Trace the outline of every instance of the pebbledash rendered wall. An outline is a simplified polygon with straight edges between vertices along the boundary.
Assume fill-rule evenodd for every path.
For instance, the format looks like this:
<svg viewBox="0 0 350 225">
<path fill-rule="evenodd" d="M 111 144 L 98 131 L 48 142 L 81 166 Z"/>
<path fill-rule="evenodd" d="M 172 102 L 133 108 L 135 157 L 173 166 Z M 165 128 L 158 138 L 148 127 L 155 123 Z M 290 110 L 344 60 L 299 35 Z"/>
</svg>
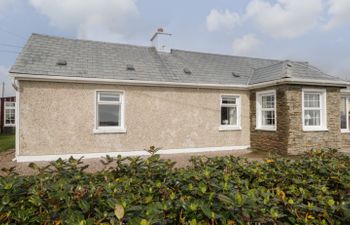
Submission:
<svg viewBox="0 0 350 225">
<path fill-rule="evenodd" d="M 249 91 L 243 91 L 181 88 L 151 87 L 65 83 L 20 81 L 19 108 L 19 155 L 24 156 L 106 152 L 142 150 L 152 145 L 166 149 L 232 146 L 250 146 L 249 115 Z M 112 134 L 97 134 L 93 133 L 95 121 L 95 100 L 96 90 L 113 90 L 125 92 L 125 121 L 126 133 Z M 240 94 L 242 104 L 241 130 L 235 131 L 219 131 L 220 119 L 220 94 Z"/>
<path fill-rule="evenodd" d="M 255 99 L 256 91 L 262 91 L 260 90 L 252 91 L 250 96 L 251 104 L 251 145 L 252 149 L 263 151 L 272 151 L 284 154 L 299 154 L 309 149 L 322 148 L 342 148 L 342 141 L 340 127 L 340 102 L 341 96 L 339 88 L 327 87 L 318 87 L 295 85 L 279 85 L 279 86 L 268 88 L 268 90 L 275 89 L 277 97 L 277 131 L 263 131 L 255 129 L 256 120 L 255 109 Z M 326 89 L 327 94 L 326 98 L 327 102 L 327 131 L 303 131 L 302 124 L 302 88 Z"/>
</svg>

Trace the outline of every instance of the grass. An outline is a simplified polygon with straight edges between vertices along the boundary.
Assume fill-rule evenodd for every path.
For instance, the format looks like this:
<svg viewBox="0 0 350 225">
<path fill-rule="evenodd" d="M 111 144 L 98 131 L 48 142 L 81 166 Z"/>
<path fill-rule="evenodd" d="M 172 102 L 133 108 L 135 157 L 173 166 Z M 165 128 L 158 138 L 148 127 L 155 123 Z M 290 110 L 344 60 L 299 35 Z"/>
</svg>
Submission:
<svg viewBox="0 0 350 225">
<path fill-rule="evenodd" d="M 11 149 L 15 148 L 15 135 L 11 135 L 5 134 L 7 135 L 0 135 L 0 152 L 1 152 Z"/>
</svg>

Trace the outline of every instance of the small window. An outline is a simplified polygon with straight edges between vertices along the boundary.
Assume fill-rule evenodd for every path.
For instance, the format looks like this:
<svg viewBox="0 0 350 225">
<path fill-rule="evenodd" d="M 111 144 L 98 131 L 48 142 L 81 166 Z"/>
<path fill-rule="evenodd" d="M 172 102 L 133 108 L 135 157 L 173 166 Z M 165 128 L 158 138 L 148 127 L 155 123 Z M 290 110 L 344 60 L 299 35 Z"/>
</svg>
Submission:
<svg viewBox="0 0 350 225">
<path fill-rule="evenodd" d="M 327 129 L 326 118 L 326 110 L 325 106 L 326 102 L 326 94 L 325 90 L 303 90 L 303 129 L 306 130 L 323 130 Z"/>
<path fill-rule="evenodd" d="M 4 127 L 14 127 L 15 125 L 15 107 L 16 103 L 14 102 L 4 102 Z"/>
<path fill-rule="evenodd" d="M 256 95 L 256 127 L 257 129 L 270 130 L 276 130 L 276 122 L 277 118 L 276 117 L 276 94 L 275 90 L 270 90 L 272 91 L 257 92 Z"/>
<path fill-rule="evenodd" d="M 341 131 L 344 132 L 349 132 L 350 130 L 350 97 L 341 97 L 340 111 L 341 113 Z"/>
<path fill-rule="evenodd" d="M 106 129 L 123 128 L 123 116 L 122 118 L 123 102 L 122 93 L 116 92 L 97 92 L 97 105 L 96 110 L 97 108 L 96 126 L 97 130 L 102 129 Z"/>
<path fill-rule="evenodd" d="M 240 96 L 224 95 L 222 96 L 221 97 L 221 128 L 224 129 L 240 129 L 240 117 L 239 119 L 240 113 Z"/>
</svg>

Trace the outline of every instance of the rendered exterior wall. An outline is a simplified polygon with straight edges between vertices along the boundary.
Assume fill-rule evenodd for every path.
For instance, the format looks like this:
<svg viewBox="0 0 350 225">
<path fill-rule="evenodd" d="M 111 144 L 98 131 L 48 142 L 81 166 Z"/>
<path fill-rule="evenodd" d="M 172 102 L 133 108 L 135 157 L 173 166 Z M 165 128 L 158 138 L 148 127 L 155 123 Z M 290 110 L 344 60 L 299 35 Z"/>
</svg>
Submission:
<svg viewBox="0 0 350 225">
<path fill-rule="evenodd" d="M 239 146 L 250 144 L 249 118 L 249 92 L 243 91 L 178 88 L 126 86 L 66 83 L 20 81 L 19 142 L 19 155 L 48 155 L 78 153 L 86 153 L 141 150 L 153 145 L 164 149 L 202 147 Z M 95 119 L 95 100 L 96 90 L 120 90 L 125 91 L 125 126 L 128 132 L 119 134 L 93 134 Z M 242 104 L 241 131 L 219 131 L 220 119 L 220 94 L 240 94 Z"/>
<path fill-rule="evenodd" d="M 307 150 L 318 148 L 340 148 L 342 144 L 340 126 L 340 113 L 339 109 L 340 105 L 340 89 L 338 88 L 315 87 L 295 85 L 281 85 L 269 88 L 270 89 L 276 89 L 277 105 L 277 131 L 266 131 L 256 130 L 255 95 L 255 91 L 252 91 L 250 96 L 251 102 L 251 145 L 252 149 L 260 151 L 271 151 L 283 154 L 299 154 Z M 327 93 L 327 131 L 303 131 L 302 118 L 302 88 L 326 89 Z"/>
</svg>

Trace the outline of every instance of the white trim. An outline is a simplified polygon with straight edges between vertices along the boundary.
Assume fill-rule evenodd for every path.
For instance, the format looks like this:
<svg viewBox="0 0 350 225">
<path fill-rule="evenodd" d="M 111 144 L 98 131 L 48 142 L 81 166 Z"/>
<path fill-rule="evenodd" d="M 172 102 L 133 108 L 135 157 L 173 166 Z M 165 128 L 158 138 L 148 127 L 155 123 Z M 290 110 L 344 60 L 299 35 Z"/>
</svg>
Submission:
<svg viewBox="0 0 350 225">
<path fill-rule="evenodd" d="M 242 130 L 241 126 L 232 126 L 228 125 L 224 126 L 226 125 L 222 125 L 218 127 L 219 131 L 237 131 Z"/>
<path fill-rule="evenodd" d="M 270 90 L 256 92 L 256 130 L 271 131 L 276 131 L 277 129 L 277 97 L 275 88 Z M 262 105 L 261 107 L 262 101 L 262 97 L 265 96 L 269 96 L 272 95 L 274 96 L 274 114 L 275 124 L 270 126 L 264 125 L 262 125 Z"/>
<path fill-rule="evenodd" d="M 251 85 L 247 85 L 248 88 L 251 89 L 263 88 L 277 85 L 284 84 L 295 84 L 304 85 L 323 86 L 334 86 L 345 87 L 350 85 L 350 82 L 342 81 L 322 80 L 309 79 L 291 78 L 283 78 L 283 79 L 272 81 L 265 82 Z"/>
<path fill-rule="evenodd" d="M 302 123 L 303 131 L 328 131 L 327 120 L 327 93 L 326 89 L 315 89 L 303 88 L 302 91 Z M 320 126 L 306 126 L 305 123 L 305 113 L 304 100 L 304 96 L 305 92 L 317 93 L 320 94 Z"/>
<path fill-rule="evenodd" d="M 93 131 L 94 134 L 111 133 L 126 133 L 125 120 L 125 91 L 121 90 L 111 89 L 97 89 L 96 91 L 95 89 L 94 103 L 95 115 L 95 119 Z M 97 108 L 99 95 L 99 92 L 105 92 L 118 93 L 120 96 L 120 126 L 110 127 L 99 127 L 98 124 L 98 115 Z"/>
<path fill-rule="evenodd" d="M 3 125 L 5 127 L 15 127 L 16 125 L 16 102 L 14 101 L 15 102 L 11 101 L 4 101 L 4 107 L 3 111 L 4 115 L 3 114 L 4 119 L 3 117 L 4 121 L 3 119 L 4 122 Z M 11 123 L 11 124 L 6 123 L 6 110 L 14 110 L 15 118 L 14 124 Z M 6 106 L 6 103 L 14 103 L 15 105 L 13 108 L 12 106 L 10 107 Z"/>
<path fill-rule="evenodd" d="M 131 156 L 147 156 L 151 154 L 143 150 L 141 151 L 132 151 L 114 152 L 92 153 L 71 154 L 53 155 L 48 155 L 26 156 L 16 156 L 17 162 L 23 162 L 46 161 L 51 161 L 56 160 L 60 158 L 65 159 L 69 159 L 71 156 L 75 158 L 79 158 L 84 157 L 84 159 L 88 159 L 104 157 L 107 155 L 114 157 L 120 155 L 124 157 Z M 212 152 L 225 151 L 233 151 L 246 150 L 251 147 L 248 145 L 244 145 L 240 146 L 230 146 L 214 147 L 192 148 L 174 149 L 170 149 L 158 150 L 157 154 L 165 155 L 170 154 L 175 154 L 198 153 Z"/>
<path fill-rule="evenodd" d="M 348 96 L 350 95 L 350 89 L 341 89 L 340 91 L 343 95 Z"/>
<path fill-rule="evenodd" d="M 100 134 L 115 133 L 125 133 L 128 131 L 124 128 L 117 128 L 111 127 L 113 128 L 104 128 L 94 129 L 93 132 L 95 134 Z"/>
<path fill-rule="evenodd" d="M 219 118 L 220 118 L 219 122 L 220 126 L 219 127 L 219 131 L 237 130 L 241 130 L 241 95 L 239 94 L 221 94 L 220 97 L 220 113 Z M 222 101 L 223 97 L 234 97 L 236 100 L 236 104 L 235 104 L 231 106 L 236 107 L 237 113 L 236 111 L 237 122 L 236 120 L 237 124 L 235 125 L 223 125 L 221 124 L 222 120 L 221 115 L 221 109 L 223 105 L 230 106 L 230 104 L 223 104 Z"/>
<path fill-rule="evenodd" d="M 150 81 L 128 80 L 118 80 L 114 79 L 94 78 L 70 77 L 65 76 L 47 75 L 24 74 L 14 73 L 10 73 L 10 76 L 18 80 L 34 80 L 39 81 L 62 82 L 85 83 L 115 84 L 126 85 L 151 86 L 172 87 L 197 88 L 225 89 L 247 90 L 266 87 L 273 86 L 281 84 L 300 84 L 304 85 L 329 86 L 336 86 L 345 87 L 350 85 L 350 82 L 341 81 L 323 80 L 306 79 L 292 78 L 285 78 L 278 80 L 274 81 L 270 81 L 257 84 L 249 85 L 236 85 L 214 84 L 183 83 L 173 82 L 162 82 Z"/>
<path fill-rule="evenodd" d="M 223 89 L 232 89 L 243 90 L 247 88 L 247 85 L 234 85 L 212 84 L 205 84 L 189 83 L 167 82 L 146 81 L 134 80 L 119 80 L 115 79 L 93 78 L 71 77 L 62 76 L 40 75 L 35 75 L 19 74 L 11 73 L 10 76 L 18 80 L 33 80 L 38 81 L 61 82 L 82 83 L 105 84 L 113 84 L 124 85 L 143 86 L 175 87 L 194 88 L 200 88 Z"/>
<path fill-rule="evenodd" d="M 20 92 L 20 83 L 19 81 L 15 81 L 14 83 L 17 88 L 16 89 L 16 101 L 15 118 L 16 127 L 15 130 L 15 156 L 17 157 L 19 156 L 20 148 L 19 150 L 20 146 L 19 134 L 20 128 Z"/>
</svg>

